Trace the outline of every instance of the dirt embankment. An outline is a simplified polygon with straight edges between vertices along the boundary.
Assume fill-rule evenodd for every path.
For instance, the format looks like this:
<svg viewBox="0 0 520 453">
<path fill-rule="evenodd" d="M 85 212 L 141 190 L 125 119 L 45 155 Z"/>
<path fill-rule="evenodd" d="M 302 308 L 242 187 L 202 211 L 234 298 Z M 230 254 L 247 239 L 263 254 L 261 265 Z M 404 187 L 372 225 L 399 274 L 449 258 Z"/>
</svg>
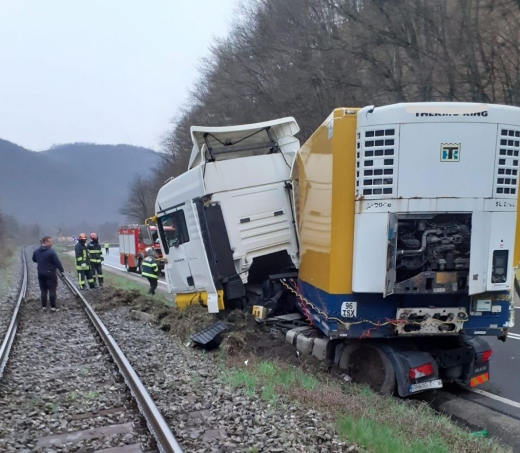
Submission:
<svg viewBox="0 0 520 453">
<path fill-rule="evenodd" d="M 218 320 L 215 316 L 208 313 L 206 307 L 194 305 L 180 311 L 175 307 L 164 304 L 135 290 L 123 290 L 115 288 L 106 288 L 100 291 L 94 291 L 87 296 L 99 312 L 116 307 L 126 306 L 130 309 L 151 315 L 152 319 L 156 322 L 161 330 L 172 333 L 183 341 L 188 341 L 190 336 Z M 227 321 L 231 328 L 222 334 L 222 342 L 220 348 L 225 351 L 229 358 L 246 359 L 254 357 L 258 359 L 269 360 L 277 359 L 289 364 L 301 364 L 303 360 L 319 368 L 324 366 L 318 361 L 298 357 L 295 350 L 285 341 L 285 337 L 279 331 L 270 329 L 262 323 L 257 322 L 254 317 L 241 311 L 237 310 L 230 314 Z"/>
</svg>

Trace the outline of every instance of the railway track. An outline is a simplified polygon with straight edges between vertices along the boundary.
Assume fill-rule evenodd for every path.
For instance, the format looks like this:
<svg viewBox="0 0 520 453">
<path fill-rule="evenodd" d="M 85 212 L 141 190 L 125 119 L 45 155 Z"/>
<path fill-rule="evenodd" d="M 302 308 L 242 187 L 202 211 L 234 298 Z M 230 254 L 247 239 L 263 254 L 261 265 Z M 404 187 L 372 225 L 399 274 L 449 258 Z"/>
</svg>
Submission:
<svg viewBox="0 0 520 453">
<path fill-rule="evenodd" d="M 7 330 L 0 346 L 0 452 L 78 452 L 123 453 L 151 452 L 182 453 L 182 450 L 144 386 L 119 347 L 91 306 L 69 278 L 65 276 L 58 288 L 58 312 L 41 311 L 35 268 L 27 265 L 27 256 L 33 249 L 28 247 L 23 253 L 23 278 L 19 295 Z"/>
</svg>

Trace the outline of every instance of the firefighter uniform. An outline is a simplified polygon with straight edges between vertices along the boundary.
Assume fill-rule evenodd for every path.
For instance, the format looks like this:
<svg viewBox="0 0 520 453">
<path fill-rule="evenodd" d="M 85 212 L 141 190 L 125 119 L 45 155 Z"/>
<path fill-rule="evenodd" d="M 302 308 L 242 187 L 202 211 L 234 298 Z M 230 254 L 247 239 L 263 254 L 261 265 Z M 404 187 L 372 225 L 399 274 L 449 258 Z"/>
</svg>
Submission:
<svg viewBox="0 0 520 453">
<path fill-rule="evenodd" d="M 154 257 L 154 251 L 152 247 L 148 247 L 146 250 L 146 257 L 142 263 L 142 271 L 141 276 L 146 277 L 149 282 L 150 286 L 148 293 L 154 295 L 158 284 L 159 269 L 156 261 Z"/>
<path fill-rule="evenodd" d="M 90 259 L 92 277 L 94 282 L 96 281 L 96 274 L 97 276 L 97 282 L 99 287 L 102 289 L 104 280 L 102 268 L 102 262 L 104 261 L 101 244 L 99 243 L 99 239 L 96 233 L 92 233 L 90 236 L 91 240 L 87 247 Z"/>
<path fill-rule="evenodd" d="M 78 236 L 78 241 L 75 247 L 76 267 L 80 289 L 84 289 L 88 281 L 88 283 L 90 288 L 94 288 L 94 279 L 92 278 L 90 266 L 90 259 L 88 251 L 86 244 L 87 239 L 86 234 L 83 233 Z"/>
</svg>

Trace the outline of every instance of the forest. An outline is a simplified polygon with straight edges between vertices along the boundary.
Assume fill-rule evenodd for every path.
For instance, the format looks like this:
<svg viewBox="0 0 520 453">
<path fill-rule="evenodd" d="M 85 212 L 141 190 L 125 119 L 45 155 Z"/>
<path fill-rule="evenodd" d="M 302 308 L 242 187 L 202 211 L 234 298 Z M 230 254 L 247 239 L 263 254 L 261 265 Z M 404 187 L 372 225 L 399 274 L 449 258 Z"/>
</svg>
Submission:
<svg viewBox="0 0 520 453">
<path fill-rule="evenodd" d="M 519 105 L 520 87 L 520 0 L 250 0 L 244 2 L 236 12 L 231 30 L 227 37 L 215 41 L 200 64 L 198 80 L 194 82 L 185 105 L 178 109 L 163 142 L 163 161 L 150 176 L 141 175 L 132 181 L 130 195 L 121 210 L 129 217 L 138 220 L 153 214 L 155 195 L 165 181 L 186 171 L 192 146 L 189 131 L 191 125 L 216 126 L 250 123 L 292 115 L 301 127 L 300 140 L 305 141 L 334 108 L 425 101 L 462 101 Z"/>
</svg>

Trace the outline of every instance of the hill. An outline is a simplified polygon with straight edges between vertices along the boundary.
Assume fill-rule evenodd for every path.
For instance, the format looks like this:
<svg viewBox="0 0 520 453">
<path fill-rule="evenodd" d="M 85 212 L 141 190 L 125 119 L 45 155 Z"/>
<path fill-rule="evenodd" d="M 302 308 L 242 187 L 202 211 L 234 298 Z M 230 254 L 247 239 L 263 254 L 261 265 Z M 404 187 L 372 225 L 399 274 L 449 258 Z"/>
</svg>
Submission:
<svg viewBox="0 0 520 453">
<path fill-rule="evenodd" d="M 124 220 L 117 212 L 126 193 L 129 182 L 136 173 L 146 174 L 159 162 L 160 156 L 152 150 L 128 145 L 102 145 L 83 143 L 68 144 L 56 146 L 46 151 L 38 152 L 31 151 L 10 142 L 0 139 L 0 203 L 3 211 L 13 215 L 22 223 L 38 223 L 43 226 L 53 226 L 76 225 L 87 223 L 94 226 L 106 222 L 119 222 Z"/>
</svg>

